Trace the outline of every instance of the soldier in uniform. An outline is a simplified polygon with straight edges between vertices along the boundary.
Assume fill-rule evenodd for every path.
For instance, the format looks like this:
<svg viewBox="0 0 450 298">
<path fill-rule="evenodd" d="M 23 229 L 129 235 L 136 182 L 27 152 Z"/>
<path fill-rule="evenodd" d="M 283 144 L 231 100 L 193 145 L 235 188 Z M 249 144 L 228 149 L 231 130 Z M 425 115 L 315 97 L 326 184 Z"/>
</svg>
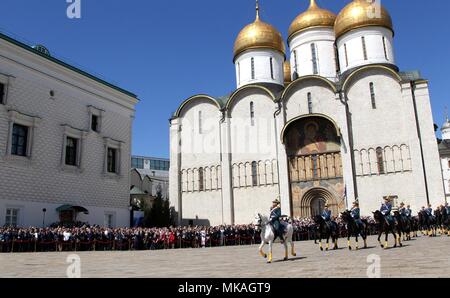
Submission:
<svg viewBox="0 0 450 298">
<path fill-rule="evenodd" d="M 433 211 L 432 206 L 433 205 L 429 204 L 427 209 L 425 209 L 425 210 L 429 217 L 432 217 L 433 215 Z"/>
<path fill-rule="evenodd" d="M 385 199 L 384 197 L 384 202 L 381 207 L 380 210 L 380 211 L 385 217 L 386 221 L 390 226 L 393 222 L 393 219 L 391 213 L 392 209 L 392 205 L 390 201 L 391 201 L 390 197 L 386 197 Z"/>
<path fill-rule="evenodd" d="M 275 235 L 275 239 L 278 237 L 282 238 L 283 232 L 283 226 L 280 221 L 281 215 L 282 217 L 280 203 L 279 199 L 277 199 L 272 202 L 273 203 L 272 207 L 270 211 L 270 215 L 269 219 L 272 226 L 274 230 Z"/>
<path fill-rule="evenodd" d="M 332 213 L 329 207 L 328 203 L 326 203 L 324 207 L 324 209 L 321 215 L 321 216 L 325 221 L 327 226 L 331 229 L 331 217 Z"/>
<path fill-rule="evenodd" d="M 351 210 L 351 215 L 352 217 L 355 221 L 358 227 L 359 226 L 361 229 L 363 225 L 363 223 L 360 217 L 360 212 L 359 203 L 360 202 L 356 201 L 352 203 L 354 204 L 353 205 Z"/>
<path fill-rule="evenodd" d="M 411 219 L 412 214 L 412 210 L 410 209 L 410 205 L 408 204 L 406 209 L 405 210 L 405 216 L 409 219 Z"/>
</svg>

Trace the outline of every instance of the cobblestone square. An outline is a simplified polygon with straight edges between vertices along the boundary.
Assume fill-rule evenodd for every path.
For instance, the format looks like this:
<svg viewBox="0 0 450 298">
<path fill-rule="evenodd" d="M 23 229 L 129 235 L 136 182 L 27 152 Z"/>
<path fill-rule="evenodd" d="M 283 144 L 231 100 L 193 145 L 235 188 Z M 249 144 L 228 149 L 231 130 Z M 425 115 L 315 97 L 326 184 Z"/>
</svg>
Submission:
<svg viewBox="0 0 450 298">
<path fill-rule="evenodd" d="M 341 250 L 322 252 L 314 242 L 296 242 L 297 256 L 285 262 L 281 261 L 283 257 L 282 246 L 277 243 L 274 247 L 274 263 L 268 264 L 258 254 L 258 246 L 240 246 L 202 249 L 120 252 L 76 252 L 81 260 L 81 278 L 103 278 L 114 277 L 125 278 L 138 277 L 161 278 L 255 278 L 284 277 L 353 277 L 362 278 L 367 277 L 368 255 L 379 255 L 381 259 L 381 277 L 450 277 L 450 238 L 442 236 L 436 238 L 420 237 L 404 243 L 404 247 L 384 250 L 379 247 L 375 237 L 371 237 L 368 242 L 370 248 L 351 252 L 346 247 L 346 240 L 340 239 Z M 0 277 L 37 277 L 64 278 L 69 264 L 65 261 L 71 253 L 54 253 L 0 254 Z"/>
</svg>

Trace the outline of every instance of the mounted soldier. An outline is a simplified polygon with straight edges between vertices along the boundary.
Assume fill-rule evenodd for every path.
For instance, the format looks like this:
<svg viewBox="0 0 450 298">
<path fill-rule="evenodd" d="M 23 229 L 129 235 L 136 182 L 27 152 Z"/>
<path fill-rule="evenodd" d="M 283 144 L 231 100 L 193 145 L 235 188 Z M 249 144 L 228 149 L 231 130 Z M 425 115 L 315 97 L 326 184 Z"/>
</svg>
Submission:
<svg viewBox="0 0 450 298">
<path fill-rule="evenodd" d="M 405 216 L 409 219 L 411 219 L 412 213 L 412 211 L 409 204 L 408 204 L 406 209 L 405 210 Z"/>
<path fill-rule="evenodd" d="M 392 206 L 390 196 L 384 198 L 384 202 L 381 207 L 380 210 L 380 211 L 383 215 L 388 225 L 394 224 L 394 220 L 391 214 L 392 208 Z"/>
<path fill-rule="evenodd" d="M 428 208 L 425 209 L 426 212 L 429 217 L 432 218 L 433 216 L 433 211 L 431 203 L 430 205 L 429 203 Z"/>
<path fill-rule="evenodd" d="M 275 237 L 274 241 L 278 236 L 281 240 L 283 237 L 284 227 L 281 223 L 280 220 L 282 216 L 281 209 L 281 204 L 278 198 L 272 202 L 273 204 L 270 213 L 269 219 L 272 226 L 274 230 Z"/>
<path fill-rule="evenodd" d="M 360 214 L 359 202 L 358 201 L 354 201 L 352 205 L 353 205 L 351 210 L 350 210 L 352 218 L 354 219 L 356 223 L 359 227 L 361 230 L 363 227 L 363 223 L 361 219 Z"/>
<path fill-rule="evenodd" d="M 330 229 L 332 229 L 331 222 L 331 217 L 332 213 L 329 207 L 328 203 L 326 203 L 324 207 L 324 209 L 321 216 L 325 221 L 327 225 Z"/>
</svg>

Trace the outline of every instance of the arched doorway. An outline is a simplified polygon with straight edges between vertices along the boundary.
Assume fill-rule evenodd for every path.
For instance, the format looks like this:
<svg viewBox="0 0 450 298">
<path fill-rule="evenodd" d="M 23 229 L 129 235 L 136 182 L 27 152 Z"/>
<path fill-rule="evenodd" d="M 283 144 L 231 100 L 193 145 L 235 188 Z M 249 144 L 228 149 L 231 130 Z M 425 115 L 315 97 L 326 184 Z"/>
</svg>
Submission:
<svg viewBox="0 0 450 298">
<path fill-rule="evenodd" d="M 283 131 L 283 139 L 288 157 L 289 175 L 291 190 L 291 196 L 292 216 L 304 218 L 319 214 L 323 209 L 326 202 L 332 207 L 332 211 L 335 215 L 340 211 L 338 206 L 342 205 L 345 188 L 343 180 L 343 175 L 341 151 L 340 133 L 334 121 L 325 116 L 316 114 L 301 116 L 289 122 Z"/>
</svg>

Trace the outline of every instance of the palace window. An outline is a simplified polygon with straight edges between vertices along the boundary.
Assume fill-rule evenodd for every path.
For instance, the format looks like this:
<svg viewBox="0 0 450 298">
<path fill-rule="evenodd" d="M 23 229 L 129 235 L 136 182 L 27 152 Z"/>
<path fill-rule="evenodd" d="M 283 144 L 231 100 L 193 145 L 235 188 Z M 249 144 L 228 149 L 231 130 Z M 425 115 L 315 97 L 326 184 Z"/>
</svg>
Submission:
<svg viewBox="0 0 450 298">
<path fill-rule="evenodd" d="M 6 211 L 5 222 L 5 226 L 15 227 L 18 225 L 19 213 L 19 209 L 13 208 L 7 208 Z"/>
<path fill-rule="evenodd" d="M 294 57 L 294 73 L 293 78 L 294 80 L 298 78 L 298 67 L 297 52 L 296 50 L 293 51 Z"/>
<path fill-rule="evenodd" d="M 271 78 L 274 79 L 274 70 L 273 63 L 273 59 L 271 56 L 270 61 L 270 66 Z"/>
<path fill-rule="evenodd" d="M 16 124 L 13 125 L 12 139 L 11 154 L 13 155 L 26 157 L 28 155 L 27 153 L 29 128 L 27 126 Z"/>
<path fill-rule="evenodd" d="M 89 120 L 89 127 L 91 131 L 99 133 L 101 132 L 102 124 L 102 120 L 104 111 L 100 109 L 93 106 L 88 106 Z"/>
<path fill-rule="evenodd" d="M 67 137 L 66 142 L 65 160 L 65 164 L 71 166 L 77 166 L 78 164 L 77 158 L 78 146 L 78 139 L 70 137 Z"/>
<path fill-rule="evenodd" d="M 252 184 L 253 188 L 254 187 L 258 186 L 258 179 L 257 166 L 257 162 L 255 161 L 253 161 L 251 165 Z"/>
<path fill-rule="evenodd" d="M 318 74 L 318 68 L 317 53 L 317 49 L 315 44 L 313 43 L 312 42 L 311 47 L 312 60 L 313 68 L 313 74 Z"/>
<path fill-rule="evenodd" d="M 108 148 L 107 167 L 107 171 L 110 173 L 117 173 L 117 149 L 113 148 Z"/>
<path fill-rule="evenodd" d="M 251 78 L 252 80 L 255 79 L 255 62 L 253 56 L 251 59 Z"/>
<path fill-rule="evenodd" d="M 387 60 L 389 60 L 387 52 L 386 39 L 383 35 L 382 39 L 384 52 L 385 58 Z"/>
<path fill-rule="evenodd" d="M 204 170 L 203 168 L 199 168 L 198 176 L 199 190 L 200 191 L 204 191 Z"/>
<path fill-rule="evenodd" d="M 375 109 L 376 109 L 376 97 L 375 93 L 374 84 L 373 82 L 370 82 L 369 86 L 370 88 L 370 92 L 372 108 Z"/>
<path fill-rule="evenodd" d="M 254 126 L 255 125 L 255 121 L 254 117 L 255 117 L 254 107 L 254 103 L 252 102 L 250 102 L 250 112 L 251 126 Z"/>
<path fill-rule="evenodd" d="M 362 41 L 362 46 L 363 50 L 364 60 L 368 60 L 367 50 L 365 37 L 363 37 L 365 36 L 361 37 Z"/>
<path fill-rule="evenodd" d="M 97 115 L 92 115 L 91 120 L 91 127 L 92 131 L 98 132 L 98 123 L 99 125 L 98 121 L 99 119 Z"/>
<path fill-rule="evenodd" d="M 308 105 L 308 110 L 309 114 L 312 114 L 313 112 L 312 94 L 309 91 L 307 95 Z"/>
<path fill-rule="evenodd" d="M 377 160 L 378 172 L 380 175 L 385 174 L 384 160 L 383 153 L 383 149 L 380 147 L 379 146 L 376 150 L 376 156 Z"/>
</svg>

